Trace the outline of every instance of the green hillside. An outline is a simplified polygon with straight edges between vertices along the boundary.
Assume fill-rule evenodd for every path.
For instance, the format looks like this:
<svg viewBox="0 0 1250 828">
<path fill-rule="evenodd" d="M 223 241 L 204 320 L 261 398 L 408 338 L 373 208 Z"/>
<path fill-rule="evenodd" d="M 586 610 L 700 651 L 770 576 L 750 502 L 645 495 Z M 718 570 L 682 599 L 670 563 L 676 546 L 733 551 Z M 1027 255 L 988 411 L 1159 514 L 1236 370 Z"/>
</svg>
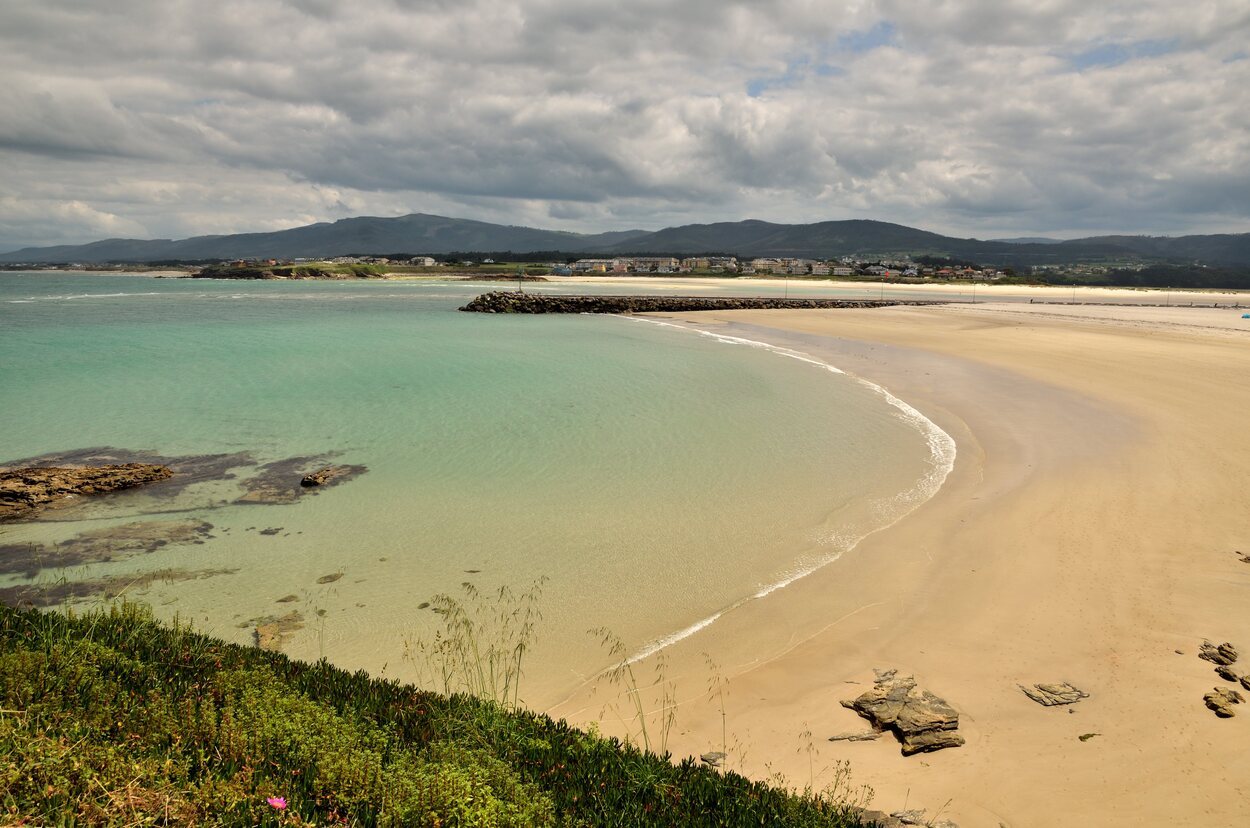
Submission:
<svg viewBox="0 0 1250 828">
<path fill-rule="evenodd" d="M 464 696 L 443 696 L 333 668 L 328 663 L 306 664 L 261 650 L 230 645 L 179 627 L 161 626 L 144 610 L 131 605 L 76 617 L 0 607 L 0 823 L 29 825 L 416 826 L 818 826 L 859 826 L 848 807 L 821 797 L 799 796 L 686 761 L 679 764 L 572 728 L 561 721 Z"/>
</svg>

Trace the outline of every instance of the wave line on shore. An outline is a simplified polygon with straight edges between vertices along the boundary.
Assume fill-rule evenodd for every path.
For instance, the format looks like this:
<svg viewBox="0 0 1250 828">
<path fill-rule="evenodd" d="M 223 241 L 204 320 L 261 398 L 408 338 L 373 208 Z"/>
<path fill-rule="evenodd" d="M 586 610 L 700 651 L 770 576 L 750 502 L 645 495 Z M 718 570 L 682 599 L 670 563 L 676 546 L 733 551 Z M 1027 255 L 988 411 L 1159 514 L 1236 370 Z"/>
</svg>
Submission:
<svg viewBox="0 0 1250 828">
<path fill-rule="evenodd" d="M 929 450 L 931 467 L 914 486 L 891 499 L 894 504 L 903 508 L 890 521 L 849 542 L 845 541 L 837 551 L 785 573 L 782 577 L 707 617 L 676 631 L 652 640 L 627 659 L 629 665 L 641 661 L 706 628 L 728 613 L 752 601 L 761 599 L 800 580 L 834 562 L 865 539 L 894 525 L 936 494 L 953 468 L 957 453 L 956 443 L 948 433 L 914 407 L 896 396 L 883 386 L 846 371 L 806 353 L 768 343 L 663 321 L 632 316 L 619 316 L 618 318 L 696 333 L 724 343 L 761 349 L 816 366 L 831 373 L 846 376 L 879 396 L 896 411 L 899 418 L 920 430 L 924 436 Z"/>
</svg>

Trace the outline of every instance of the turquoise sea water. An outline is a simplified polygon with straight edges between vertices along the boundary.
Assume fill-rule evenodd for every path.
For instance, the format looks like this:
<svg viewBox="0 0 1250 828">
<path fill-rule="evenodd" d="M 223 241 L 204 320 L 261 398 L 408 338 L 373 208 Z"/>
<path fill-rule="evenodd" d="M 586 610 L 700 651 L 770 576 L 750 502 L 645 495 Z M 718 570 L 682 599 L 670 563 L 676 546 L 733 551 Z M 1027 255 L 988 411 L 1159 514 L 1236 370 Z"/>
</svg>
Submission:
<svg viewBox="0 0 1250 828">
<path fill-rule="evenodd" d="M 433 615 L 417 607 L 435 593 L 524 586 L 544 575 L 543 618 L 526 685 L 533 699 L 552 698 L 603 666 L 607 657 L 586 630 L 605 625 L 638 651 L 697 625 L 818 565 L 930 494 L 949 463 L 930 428 L 871 387 L 802 359 L 669 326 L 604 316 L 501 317 L 458 313 L 455 309 L 486 286 L 446 282 L 219 282 L 132 275 L 0 274 L 0 462 L 98 445 L 178 455 L 249 452 L 260 462 L 333 452 L 336 462 L 365 465 L 363 476 L 288 505 L 236 504 L 239 480 L 194 485 L 170 503 L 135 497 L 0 528 L 0 544 L 53 543 L 87 530 L 149 519 L 152 510 L 210 522 L 212 539 L 35 576 L 49 582 L 177 570 L 229 570 L 231 574 L 140 585 L 134 595 L 234 641 L 250 641 L 253 619 L 299 610 L 304 624 L 284 646 L 288 653 L 414 679 L 417 668 L 404 658 L 405 642 L 432 629 Z M 0 575 L 0 586 L 26 582 Z"/>
</svg>

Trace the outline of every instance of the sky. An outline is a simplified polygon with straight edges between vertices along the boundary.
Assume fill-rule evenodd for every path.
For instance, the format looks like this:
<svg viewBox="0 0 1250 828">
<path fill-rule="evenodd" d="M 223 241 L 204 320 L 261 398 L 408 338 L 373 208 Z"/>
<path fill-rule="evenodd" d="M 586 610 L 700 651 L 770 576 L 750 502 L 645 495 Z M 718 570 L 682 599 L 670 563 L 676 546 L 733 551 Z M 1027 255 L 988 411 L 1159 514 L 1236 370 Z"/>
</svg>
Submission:
<svg viewBox="0 0 1250 828">
<path fill-rule="evenodd" d="M 1078 236 L 1112 232 L 1163 234 L 1250 231 L 1250 3 L 1245 0 L 1094 2 L 1087 0 L 680 0 L 351 0 L 4 0 L 0 5 L 0 250 L 117 237 L 160 238 L 279 229 L 358 215 L 391 216 L 419 212 L 584 232 L 754 218 L 795 223 L 852 218 L 892 221 L 961 237 Z"/>
</svg>

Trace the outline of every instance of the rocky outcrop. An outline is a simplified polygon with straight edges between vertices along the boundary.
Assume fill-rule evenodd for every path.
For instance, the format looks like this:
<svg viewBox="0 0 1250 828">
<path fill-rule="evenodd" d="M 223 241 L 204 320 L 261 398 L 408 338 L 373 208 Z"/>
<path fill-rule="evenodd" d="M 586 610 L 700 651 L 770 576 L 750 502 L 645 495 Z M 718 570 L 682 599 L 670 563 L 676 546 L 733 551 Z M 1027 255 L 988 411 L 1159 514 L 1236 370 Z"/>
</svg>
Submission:
<svg viewBox="0 0 1250 828">
<path fill-rule="evenodd" d="M 834 742 L 843 741 L 872 741 L 880 738 L 881 732 L 876 730 L 869 730 L 867 731 L 849 732 L 843 733 L 828 737 L 828 741 Z"/>
<path fill-rule="evenodd" d="M 1204 641 L 1199 649 L 1199 657 L 1218 665 L 1231 665 L 1237 661 L 1239 654 L 1237 649 L 1232 643 L 1226 642 L 1216 645 L 1209 641 Z"/>
<path fill-rule="evenodd" d="M 459 309 L 466 312 L 532 314 L 579 314 L 584 313 L 617 314 L 756 309 L 872 308 L 905 305 L 932 305 L 945 303 L 933 301 L 883 301 L 867 300 L 704 297 L 557 295 L 497 291 L 478 296 Z"/>
<path fill-rule="evenodd" d="M 892 730 L 901 739 L 903 756 L 964 745 L 964 739 L 955 732 L 958 726 L 958 714 L 947 702 L 928 691 L 919 689 L 913 677 L 897 677 L 897 670 L 878 671 L 874 687 L 853 700 L 840 702 L 843 706 L 855 711 L 872 722 L 875 728 Z"/>
<path fill-rule="evenodd" d="M 165 465 L 127 463 L 116 465 L 73 467 L 33 467 L 0 469 L 0 521 L 19 520 L 28 518 L 47 506 L 74 496 L 100 494 L 126 489 L 169 478 L 174 473 Z"/>
<path fill-rule="evenodd" d="M 1222 679 L 1236 684 L 1239 680 L 1239 676 L 1230 665 L 1220 665 L 1215 668 L 1216 674 Z"/>
<path fill-rule="evenodd" d="M 1232 718 L 1235 714 L 1233 706 L 1245 700 L 1239 691 L 1220 688 L 1215 688 L 1203 696 L 1204 703 L 1220 718 Z"/>
<path fill-rule="evenodd" d="M 1020 685 L 1020 689 L 1032 700 L 1044 706 L 1055 706 L 1072 704 L 1088 697 L 1088 694 L 1080 690 L 1068 682 L 1053 684 L 1035 684 L 1030 687 Z"/>
</svg>

